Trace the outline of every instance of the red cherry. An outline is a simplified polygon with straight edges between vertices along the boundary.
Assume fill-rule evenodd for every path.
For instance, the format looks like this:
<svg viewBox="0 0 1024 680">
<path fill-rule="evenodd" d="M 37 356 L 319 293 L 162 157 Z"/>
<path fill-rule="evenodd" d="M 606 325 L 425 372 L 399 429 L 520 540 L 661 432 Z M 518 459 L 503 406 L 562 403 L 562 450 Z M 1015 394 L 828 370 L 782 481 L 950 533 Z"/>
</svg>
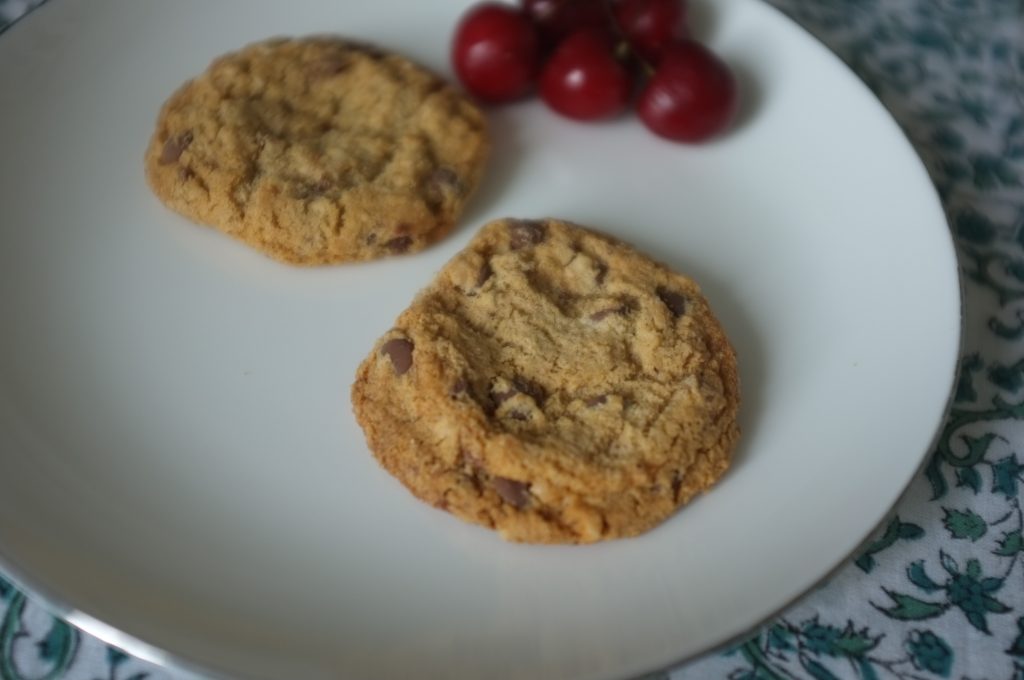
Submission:
<svg viewBox="0 0 1024 680">
<path fill-rule="evenodd" d="M 675 141 L 690 142 L 702 141 L 724 130 L 732 121 L 737 111 L 738 97 L 735 78 L 727 65 L 706 47 L 691 39 L 666 46 L 656 71 L 640 94 L 637 106 L 639 116 L 646 126 L 658 135 Z"/>
<path fill-rule="evenodd" d="M 553 110 L 567 117 L 579 120 L 596 120 L 613 116 L 626 108 L 632 89 L 632 76 L 626 67 L 615 58 L 613 41 L 607 32 L 599 29 L 585 28 L 571 34 L 561 42 L 542 70 L 540 78 L 540 92 L 543 99 Z"/>
<path fill-rule="evenodd" d="M 652 63 L 657 63 L 663 50 L 669 43 L 683 39 L 687 34 L 685 22 L 685 0 L 622 0 L 614 6 L 615 17 L 619 27 L 631 45 L 641 57 Z"/>
<path fill-rule="evenodd" d="M 458 78 L 470 93 L 483 100 L 494 103 L 510 101 L 526 95 L 535 79 L 539 64 L 539 41 L 537 31 L 525 14 L 510 6 L 489 1 L 470 8 L 460 20 L 453 39 L 451 57 Z"/>
<path fill-rule="evenodd" d="M 540 31 L 542 39 L 548 46 L 554 46 L 570 33 L 586 27 L 607 27 L 610 23 L 610 15 L 605 6 L 605 0 L 521 0 L 524 12 L 532 19 Z"/>
</svg>

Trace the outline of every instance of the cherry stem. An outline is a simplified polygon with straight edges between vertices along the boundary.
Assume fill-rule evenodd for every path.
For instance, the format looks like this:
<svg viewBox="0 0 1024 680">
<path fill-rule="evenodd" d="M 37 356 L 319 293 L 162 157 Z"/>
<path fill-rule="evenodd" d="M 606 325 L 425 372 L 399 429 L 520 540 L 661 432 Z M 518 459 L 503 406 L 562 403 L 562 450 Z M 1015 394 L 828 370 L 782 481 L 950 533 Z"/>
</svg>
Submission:
<svg viewBox="0 0 1024 680">
<path fill-rule="evenodd" d="M 618 22 L 612 7 L 613 0 L 601 0 L 610 25 L 616 35 L 615 58 L 620 61 L 625 61 L 632 53 L 644 73 L 648 78 L 653 76 L 655 72 L 653 65 L 640 54 L 635 48 L 629 40 L 624 31 Z"/>
</svg>

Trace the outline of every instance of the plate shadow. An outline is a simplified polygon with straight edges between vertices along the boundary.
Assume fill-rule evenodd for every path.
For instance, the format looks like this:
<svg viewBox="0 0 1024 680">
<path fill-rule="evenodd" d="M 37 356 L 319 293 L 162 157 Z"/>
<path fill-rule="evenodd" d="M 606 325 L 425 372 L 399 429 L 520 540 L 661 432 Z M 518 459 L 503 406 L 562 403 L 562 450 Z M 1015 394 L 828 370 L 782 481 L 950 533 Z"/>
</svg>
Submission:
<svg viewBox="0 0 1024 680">
<path fill-rule="evenodd" d="M 467 205 L 466 209 L 453 230 L 453 234 L 467 228 L 478 228 L 482 219 L 501 199 L 503 195 L 513 183 L 527 151 L 527 146 L 524 141 L 522 127 L 522 116 L 516 116 L 516 110 L 521 104 L 501 107 L 484 107 L 491 144 L 490 154 L 483 175 L 481 183 Z"/>
</svg>

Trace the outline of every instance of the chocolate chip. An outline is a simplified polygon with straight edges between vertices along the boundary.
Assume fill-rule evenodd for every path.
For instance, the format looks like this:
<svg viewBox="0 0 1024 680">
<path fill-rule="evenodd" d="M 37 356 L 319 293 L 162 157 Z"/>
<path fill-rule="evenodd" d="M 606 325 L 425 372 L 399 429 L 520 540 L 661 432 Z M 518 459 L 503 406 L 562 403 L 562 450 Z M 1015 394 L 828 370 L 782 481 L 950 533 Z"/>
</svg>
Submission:
<svg viewBox="0 0 1024 680">
<path fill-rule="evenodd" d="M 182 182 L 186 182 L 190 180 L 195 176 L 193 171 L 189 168 L 185 167 L 180 167 L 178 173 L 179 178 Z"/>
<path fill-rule="evenodd" d="M 662 302 L 666 305 L 674 317 L 678 318 L 685 313 L 686 303 L 686 299 L 683 295 L 659 286 L 656 290 L 657 295 Z"/>
<path fill-rule="evenodd" d="M 678 501 L 682 481 L 678 471 L 674 473 L 671 481 L 671 485 L 673 496 L 674 501 Z"/>
<path fill-rule="evenodd" d="M 625 305 L 619 305 L 619 306 L 607 308 L 591 314 L 589 318 L 592 321 L 598 322 L 612 315 L 626 315 L 629 311 L 629 307 Z"/>
<path fill-rule="evenodd" d="M 426 192 L 426 200 L 435 212 L 451 197 L 457 197 L 465 194 L 466 190 L 462 180 L 452 168 L 445 166 L 434 169 L 426 176 L 424 182 L 424 188 Z"/>
<path fill-rule="evenodd" d="M 495 410 L 506 401 L 520 392 L 516 389 L 512 388 L 502 392 L 492 392 L 491 395 L 492 402 Z"/>
<path fill-rule="evenodd" d="M 377 234 L 372 232 L 365 237 L 365 243 L 368 245 L 373 245 L 377 240 Z"/>
<path fill-rule="evenodd" d="M 529 413 L 518 411 L 513 411 L 508 414 L 508 416 L 515 420 L 522 421 L 529 420 L 530 416 Z"/>
<path fill-rule="evenodd" d="M 430 176 L 430 179 L 440 184 L 446 184 L 450 186 L 454 186 L 459 183 L 459 177 L 452 168 L 440 167 L 433 171 Z"/>
<path fill-rule="evenodd" d="M 315 61 L 310 64 L 309 71 L 312 76 L 321 78 L 335 76 L 351 68 L 351 60 L 339 55 L 321 58 Z"/>
<path fill-rule="evenodd" d="M 511 250 L 518 250 L 527 247 L 539 244 L 545 240 L 546 234 L 546 227 L 542 222 L 526 220 L 514 220 L 509 224 L 510 244 Z"/>
<path fill-rule="evenodd" d="M 296 185 L 293 189 L 291 194 L 294 199 L 301 200 L 306 200 L 318 197 L 324 195 L 332 185 L 327 179 L 323 179 L 315 183 L 303 182 Z"/>
<path fill-rule="evenodd" d="M 169 137 L 165 144 L 158 162 L 162 165 L 168 165 L 177 162 L 184 151 L 193 141 L 193 135 L 191 131 L 187 131 L 175 137 Z"/>
<path fill-rule="evenodd" d="M 474 472 L 467 474 L 464 473 L 464 477 L 470 484 L 477 496 L 481 496 L 484 491 L 484 484 L 478 475 Z"/>
<path fill-rule="evenodd" d="M 521 377 L 517 377 L 512 380 L 512 386 L 508 389 L 500 392 L 492 391 L 490 395 L 491 399 L 491 413 L 495 412 L 502 404 L 518 394 L 523 394 L 531 397 L 538 406 L 542 405 L 546 397 L 546 390 L 540 385 L 530 380 Z"/>
<path fill-rule="evenodd" d="M 482 287 L 487 280 L 492 276 L 493 272 L 492 268 L 489 262 L 484 262 L 479 271 L 477 277 L 475 284 L 476 288 Z"/>
<path fill-rule="evenodd" d="M 464 448 L 460 448 L 457 461 L 457 466 L 467 466 L 475 470 L 483 470 L 483 465 L 482 461 Z"/>
<path fill-rule="evenodd" d="M 382 347 L 381 352 L 389 356 L 396 374 L 397 375 L 403 375 L 408 371 L 414 361 L 412 356 L 414 345 L 411 341 L 403 338 L 395 338 L 386 342 Z"/>
<path fill-rule="evenodd" d="M 607 401 L 607 396 L 603 394 L 597 396 L 589 398 L 584 402 L 586 406 L 591 408 L 605 404 Z"/>
<path fill-rule="evenodd" d="M 372 44 L 360 41 L 347 41 L 347 45 L 349 48 L 375 60 L 386 58 L 388 56 L 386 52 L 377 46 Z"/>
<path fill-rule="evenodd" d="M 399 254 L 406 252 L 412 244 L 413 240 L 411 236 L 398 236 L 387 241 L 382 245 L 392 253 Z"/>
<path fill-rule="evenodd" d="M 494 476 L 492 481 L 495 491 L 508 503 L 520 510 L 527 505 L 530 498 L 529 492 L 530 484 L 502 477 Z"/>
<path fill-rule="evenodd" d="M 512 381 L 516 390 L 531 397 L 538 406 L 542 405 L 546 397 L 546 391 L 540 384 L 524 378 L 518 377 Z"/>
<path fill-rule="evenodd" d="M 424 92 L 424 98 L 439 91 L 445 87 L 446 83 L 439 78 L 432 78 L 425 87 Z"/>
<path fill-rule="evenodd" d="M 433 171 L 430 177 L 431 182 L 442 187 L 448 187 L 457 189 L 461 188 L 461 184 L 458 174 L 451 168 L 446 166 L 442 166 Z"/>
<path fill-rule="evenodd" d="M 456 397 L 466 392 L 468 388 L 468 382 L 463 378 L 461 377 L 456 380 L 451 389 L 450 394 L 452 397 Z"/>
</svg>

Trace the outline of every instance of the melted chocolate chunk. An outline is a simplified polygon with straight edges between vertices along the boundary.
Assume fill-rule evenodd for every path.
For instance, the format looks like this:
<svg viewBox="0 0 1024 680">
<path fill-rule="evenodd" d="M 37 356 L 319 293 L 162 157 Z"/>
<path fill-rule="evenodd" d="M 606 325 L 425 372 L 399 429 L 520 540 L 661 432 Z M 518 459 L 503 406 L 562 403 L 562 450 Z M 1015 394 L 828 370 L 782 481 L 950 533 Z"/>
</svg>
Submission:
<svg viewBox="0 0 1024 680">
<path fill-rule="evenodd" d="M 373 44 L 361 41 L 349 40 L 346 43 L 349 48 L 361 53 L 370 58 L 376 60 L 380 60 L 387 57 L 388 53 L 379 47 Z"/>
<path fill-rule="evenodd" d="M 430 176 L 431 183 L 440 188 L 449 188 L 457 190 L 461 190 L 461 182 L 456 172 L 451 168 L 446 166 L 442 166 L 433 171 Z"/>
<path fill-rule="evenodd" d="M 625 316 L 629 311 L 629 307 L 625 305 L 619 305 L 619 306 L 607 308 L 594 313 L 589 316 L 591 321 L 599 322 L 611 315 L 616 315 Z"/>
<path fill-rule="evenodd" d="M 499 392 L 492 390 L 490 395 L 491 399 L 491 414 L 497 411 L 502 404 L 518 394 L 523 394 L 531 397 L 538 406 L 542 405 L 546 397 L 546 392 L 542 386 L 530 380 L 521 377 L 517 377 L 512 380 L 512 386 L 507 390 Z"/>
<path fill-rule="evenodd" d="M 502 477 L 495 476 L 491 481 L 495 490 L 506 502 L 520 510 L 527 505 L 530 498 L 529 492 L 530 484 Z"/>
<path fill-rule="evenodd" d="M 298 200 L 306 200 L 318 197 L 324 195 L 331 186 L 330 182 L 325 179 L 315 183 L 303 182 L 295 187 L 292 192 L 292 197 Z"/>
<path fill-rule="evenodd" d="M 309 66 L 309 71 L 312 76 L 321 78 L 334 76 L 346 71 L 351 68 L 352 64 L 350 59 L 344 56 L 338 55 L 321 58 L 313 62 Z"/>
<path fill-rule="evenodd" d="M 468 384 L 466 380 L 460 377 L 456 381 L 453 385 L 450 391 L 450 395 L 453 397 L 459 396 L 466 392 L 468 388 Z"/>
<path fill-rule="evenodd" d="M 538 406 L 542 405 L 546 397 L 546 392 L 544 388 L 536 382 L 520 377 L 513 380 L 513 384 L 518 392 L 525 394 L 531 397 Z"/>
<path fill-rule="evenodd" d="M 587 407 L 593 408 L 605 404 L 607 401 L 607 396 L 603 394 L 586 399 L 584 403 Z"/>
<path fill-rule="evenodd" d="M 168 165 L 177 162 L 182 154 L 188 147 L 193 140 L 193 135 L 191 131 L 187 131 L 175 137 L 169 138 L 165 143 L 159 161 L 160 165 Z"/>
<path fill-rule="evenodd" d="M 383 244 L 386 249 L 395 254 L 405 253 L 412 244 L 413 240 L 411 236 L 398 236 L 387 241 Z"/>
<path fill-rule="evenodd" d="M 685 313 L 686 303 L 686 298 L 681 294 L 659 286 L 656 290 L 657 295 L 670 311 L 674 317 L 678 318 Z"/>
<path fill-rule="evenodd" d="M 483 470 L 483 462 L 467 450 L 460 448 L 457 461 L 457 466 L 467 466 L 474 470 Z"/>
<path fill-rule="evenodd" d="M 482 287 L 487 280 L 493 275 L 493 271 L 489 262 L 485 261 L 479 271 L 475 284 L 476 288 Z"/>
<path fill-rule="evenodd" d="M 520 392 L 516 389 L 512 388 L 502 392 L 491 392 L 491 398 L 494 410 L 497 410 L 498 407 L 506 401 Z"/>
<path fill-rule="evenodd" d="M 402 338 L 397 338 L 387 341 L 382 347 L 381 352 L 387 355 L 390 359 L 396 374 L 400 376 L 406 373 L 412 365 L 414 344 L 409 340 Z"/>
<path fill-rule="evenodd" d="M 510 235 L 510 246 L 512 250 L 517 250 L 542 243 L 546 237 L 546 227 L 542 222 L 526 220 L 514 220 L 509 224 L 508 228 Z"/>
</svg>

